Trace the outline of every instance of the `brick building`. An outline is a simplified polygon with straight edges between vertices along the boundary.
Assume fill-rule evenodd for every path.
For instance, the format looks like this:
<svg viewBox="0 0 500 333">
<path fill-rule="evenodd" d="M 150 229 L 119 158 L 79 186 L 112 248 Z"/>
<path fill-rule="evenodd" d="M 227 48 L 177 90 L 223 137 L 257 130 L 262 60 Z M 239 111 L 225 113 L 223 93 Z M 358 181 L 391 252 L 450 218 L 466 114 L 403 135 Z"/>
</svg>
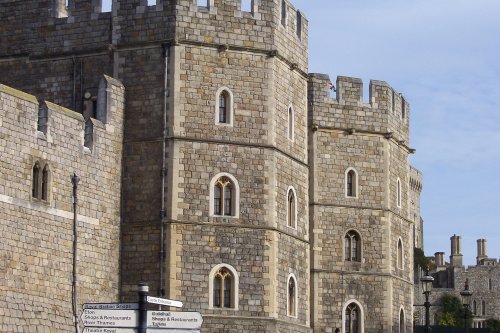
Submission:
<svg viewBox="0 0 500 333">
<path fill-rule="evenodd" d="M 406 100 L 383 81 L 371 81 L 369 103 L 363 101 L 361 80 L 338 76 L 336 96 L 331 96 L 329 76 L 308 73 L 307 18 L 287 0 L 244 1 L 234 0 L 114 0 L 112 12 L 102 12 L 101 1 L 73 0 L 37 1 L 3 1 L 0 16 L 0 70 L 3 86 L 0 102 L 0 144 L 3 164 L 14 171 L 1 174 L 2 226 L 12 238 L 2 236 L 2 281 L 0 330 L 22 332 L 33 325 L 43 330 L 71 331 L 71 296 L 71 245 L 71 184 L 68 177 L 74 170 L 81 176 L 78 309 L 83 302 L 134 301 L 137 281 L 147 281 L 154 295 L 183 301 L 185 310 L 200 311 L 204 317 L 203 332 L 335 332 L 412 332 L 413 246 L 421 241 L 419 205 L 422 175 L 408 164 L 410 107 Z M 40 199 L 34 190 L 37 161 L 50 164 L 50 175 L 44 185 L 47 199 Z M 28 289 L 13 282 L 20 272 L 34 281 Z M 58 267 L 34 278 L 29 273 L 50 265 Z M 37 308 L 23 306 L 25 300 L 39 304 Z M 56 240 L 59 236 L 65 240 L 64 250 Z M 29 230 L 18 222 L 30 220 Z M 43 135 L 45 118 L 49 134 Z M 59 295 L 56 303 L 50 295 Z"/>
</svg>

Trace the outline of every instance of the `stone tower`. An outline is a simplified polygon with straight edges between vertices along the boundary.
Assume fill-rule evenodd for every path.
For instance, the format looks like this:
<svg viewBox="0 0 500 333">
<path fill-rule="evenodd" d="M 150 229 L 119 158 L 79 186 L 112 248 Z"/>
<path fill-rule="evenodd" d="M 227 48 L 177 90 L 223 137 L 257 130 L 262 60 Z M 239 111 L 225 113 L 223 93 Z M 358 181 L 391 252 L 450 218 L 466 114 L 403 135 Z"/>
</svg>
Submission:
<svg viewBox="0 0 500 333">
<path fill-rule="evenodd" d="M 341 328 L 341 332 L 348 331 L 346 327 L 360 321 L 365 332 L 410 331 L 412 326 L 413 310 L 412 301 L 413 275 L 414 217 L 410 215 L 410 169 L 407 156 L 414 151 L 409 146 L 409 105 L 402 96 L 382 81 L 370 81 L 370 103 L 364 104 L 362 96 L 362 82 L 358 78 L 337 77 L 335 97 L 331 97 L 328 88 L 329 76 L 311 73 L 309 83 L 309 119 L 311 126 L 309 141 L 311 222 L 311 278 L 313 298 L 311 309 L 315 332 L 334 332 L 335 328 Z"/>
<path fill-rule="evenodd" d="M 248 9 L 238 0 L 156 0 L 114 0 L 112 12 L 102 12 L 102 1 L 70 0 L 66 8 L 63 0 L 32 1 L 6 1 L 0 18 L 6 43 L 0 54 L 0 70 L 5 83 L 79 111 L 89 118 L 96 113 L 99 77 L 106 73 L 120 80 L 126 88 L 123 159 L 121 237 L 121 300 L 135 299 L 134 289 L 138 281 L 146 281 L 155 295 L 182 300 L 186 309 L 202 311 L 207 332 L 271 332 L 278 331 L 309 332 L 309 255 L 307 133 L 307 19 L 287 1 L 275 0 L 252 1 Z"/>
</svg>

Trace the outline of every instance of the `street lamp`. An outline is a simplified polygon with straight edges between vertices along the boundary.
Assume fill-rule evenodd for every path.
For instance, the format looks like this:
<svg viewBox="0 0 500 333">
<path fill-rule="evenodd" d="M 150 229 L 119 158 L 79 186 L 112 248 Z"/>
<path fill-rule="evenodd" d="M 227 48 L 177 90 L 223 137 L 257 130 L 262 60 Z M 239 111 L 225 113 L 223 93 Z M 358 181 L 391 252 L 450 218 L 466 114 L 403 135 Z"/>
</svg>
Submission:
<svg viewBox="0 0 500 333">
<path fill-rule="evenodd" d="M 428 271 L 426 271 L 426 275 L 422 277 L 421 278 L 420 280 L 422 285 L 423 293 L 425 296 L 425 301 L 424 306 L 426 311 L 425 314 L 425 333 L 430 333 L 430 307 L 431 305 L 429 301 L 429 297 L 432 289 L 434 278 L 428 275 Z"/>
<path fill-rule="evenodd" d="M 467 323 L 468 311 L 470 307 L 471 297 L 472 299 L 472 294 L 473 294 L 471 290 L 469 290 L 469 281 L 467 278 L 465 282 L 464 290 L 460 292 L 461 298 L 462 298 L 462 302 L 464 309 L 464 324 L 465 332 L 468 333 L 468 327 L 469 327 Z"/>
</svg>

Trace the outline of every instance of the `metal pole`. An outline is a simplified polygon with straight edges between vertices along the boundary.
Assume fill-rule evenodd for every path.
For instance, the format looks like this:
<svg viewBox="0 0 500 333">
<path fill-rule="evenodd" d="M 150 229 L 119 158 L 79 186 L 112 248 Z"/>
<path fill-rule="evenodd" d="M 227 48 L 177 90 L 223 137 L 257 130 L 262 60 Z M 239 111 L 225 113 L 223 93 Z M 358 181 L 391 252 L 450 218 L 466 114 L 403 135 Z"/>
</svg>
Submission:
<svg viewBox="0 0 500 333">
<path fill-rule="evenodd" d="M 425 298 L 426 300 L 424 304 L 425 308 L 425 319 L 426 323 L 425 328 L 425 333 L 429 333 L 431 332 L 430 327 L 430 309 L 429 294 L 427 291 L 425 294 Z"/>
<path fill-rule="evenodd" d="M 139 314 L 138 333 L 147 333 L 147 298 L 149 290 L 149 288 L 147 284 L 141 281 L 138 285 L 139 305 Z"/>
<path fill-rule="evenodd" d="M 73 261 L 72 284 L 72 300 L 73 320 L 75 328 L 75 332 L 78 333 L 80 332 L 79 328 L 77 312 L 77 249 L 78 251 L 77 242 L 77 190 L 80 179 L 75 173 L 71 176 L 71 180 L 73 187 Z"/>
<path fill-rule="evenodd" d="M 465 305 L 464 308 L 464 325 L 465 333 L 468 333 L 469 332 L 469 328 L 467 324 L 467 320 L 468 318 L 467 314 L 468 310 L 468 305 Z"/>
</svg>

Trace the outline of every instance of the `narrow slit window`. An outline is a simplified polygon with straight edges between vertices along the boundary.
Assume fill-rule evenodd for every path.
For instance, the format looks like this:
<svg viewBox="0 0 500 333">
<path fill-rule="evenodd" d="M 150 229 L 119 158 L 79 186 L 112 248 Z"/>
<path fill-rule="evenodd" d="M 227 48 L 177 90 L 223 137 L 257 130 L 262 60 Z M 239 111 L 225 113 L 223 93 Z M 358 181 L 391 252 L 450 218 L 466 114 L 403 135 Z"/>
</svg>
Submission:
<svg viewBox="0 0 500 333">
<path fill-rule="evenodd" d="M 285 0 L 282 0 L 281 11 L 281 25 L 285 27 L 286 27 L 287 15 L 287 5 Z"/>
<path fill-rule="evenodd" d="M 292 228 L 296 228 L 296 197 L 294 192 L 291 187 L 288 191 L 287 198 L 287 226 Z"/>
<path fill-rule="evenodd" d="M 292 317 L 296 317 L 297 315 L 297 288 L 295 278 L 292 274 L 288 279 L 287 294 L 287 315 Z"/>
<path fill-rule="evenodd" d="M 35 163 L 32 174 L 32 197 L 35 198 L 39 198 L 40 194 L 39 188 L 40 184 L 39 185 L 40 177 L 40 167 L 38 163 Z"/>
<path fill-rule="evenodd" d="M 299 10 L 298 12 L 297 10 L 296 15 L 296 33 L 298 38 L 301 39 L 302 35 L 302 15 Z"/>
<path fill-rule="evenodd" d="M 48 183 L 49 173 L 48 166 L 45 166 L 42 172 L 41 192 L 41 198 L 46 201 L 48 198 Z"/>
<path fill-rule="evenodd" d="M 289 107 L 288 110 L 288 139 L 292 141 L 294 140 L 294 112 L 292 107 Z"/>
<path fill-rule="evenodd" d="M 398 269 L 403 269 L 403 248 L 401 238 L 398 242 L 397 247 L 397 265 Z"/>
</svg>

